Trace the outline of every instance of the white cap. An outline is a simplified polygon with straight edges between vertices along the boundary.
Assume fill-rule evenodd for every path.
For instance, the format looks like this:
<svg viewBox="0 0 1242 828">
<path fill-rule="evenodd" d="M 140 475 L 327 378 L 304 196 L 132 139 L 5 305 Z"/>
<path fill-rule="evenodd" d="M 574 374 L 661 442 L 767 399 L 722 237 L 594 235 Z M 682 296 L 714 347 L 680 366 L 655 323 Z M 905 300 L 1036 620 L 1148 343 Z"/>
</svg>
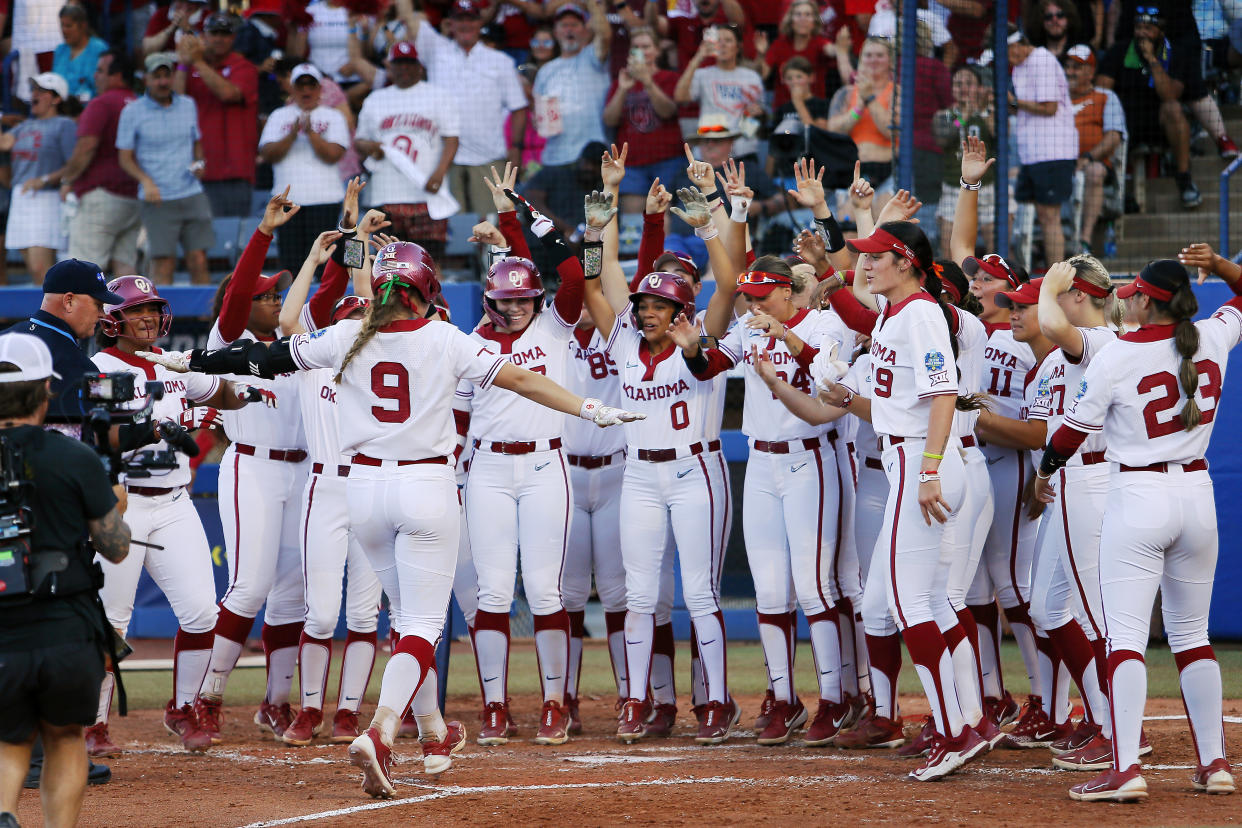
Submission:
<svg viewBox="0 0 1242 828">
<path fill-rule="evenodd" d="M 56 93 L 63 100 L 69 98 L 69 88 L 68 83 L 65 78 L 54 72 L 41 72 L 31 79 L 32 84 L 40 88 Z"/>
<path fill-rule="evenodd" d="M 60 375 L 53 370 L 52 355 L 47 345 L 36 336 L 20 333 L 13 333 L 0 336 L 0 363 L 10 363 L 18 367 L 14 370 L 0 372 L 0 383 L 13 383 L 45 379 L 49 377 L 60 379 Z"/>
<path fill-rule="evenodd" d="M 323 79 L 323 74 L 313 63 L 305 62 L 295 66 L 290 75 L 291 82 L 296 82 L 301 76 L 311 76 L 318 83 L 322 83 Z"/>
</svg>

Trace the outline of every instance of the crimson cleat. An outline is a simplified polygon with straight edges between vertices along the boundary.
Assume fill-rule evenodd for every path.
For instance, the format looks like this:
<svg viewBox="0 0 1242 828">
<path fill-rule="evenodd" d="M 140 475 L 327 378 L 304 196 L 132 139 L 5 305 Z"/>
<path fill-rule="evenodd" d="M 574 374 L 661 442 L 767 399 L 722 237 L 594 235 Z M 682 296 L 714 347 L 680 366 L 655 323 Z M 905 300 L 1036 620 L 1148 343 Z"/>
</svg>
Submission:
<svg viewBox="0 0 1242 828">
<path fill-rule="evenodd" d="M 565 696 L 564 706 L 568 714 L 570 723 L 568 729 L 569 734 L 574 735 L 582 734 L 583 728 L 582 721 L 580 715 L 580 705 L 578 697 Z"/>
<path fill-rule="evenodd" d="M 372 727 L 353 741 L 348 748 L 348 752 L 351 764 L 364 770 L 363 791 L 374 798 L 391 798 L 396 792 L 390 773 L 392 761 L 391 749 L 381 742 L 377 728 Z"/>
<path fill-rule="evenodd" d="M 195 702 L 195 713 L 199 729 L 206 733 L 212 744 L 218 744 L 223 741 L 221 736 L 222 714 L 222 699 L 200 696 Z"/>
<path fill-rule="evenodd" d="M 1032 695 L 1024 706 L 1022 714 L 1012 729 L 1006 733 L 998 746 L 1014 749 L 1027 749 L 1047 747 L 1058 739 L 1069 735 L 1074 726 L 1069 721 L 1059 726 L 1054 724 L 1043 710 L 1041 698 Z"/>
<path fill-rule="evenodd" d="M 897 749 L 896 755 L 901 757 L 912 758 L 929 755 L 936 742 L 942 738 L 936 728 L 934 717 L 927 714 L 924 718 L 924 723 L 918 735 L 911 741 Z"/>
<path fill-rule="evenodd" d="M 122 751 L 111 741 L 108 731 L 108 726 L 106 722 L 100 722 L 85 729 L 85 736 L 87 755 L 92 758 L 112 757 L 117 755 Z"/>
<path fill-rule="evenodd" d="M 846 723 L 853 714 L 853 708 L 849 700 L 836 703 L 820 698 L 816 714 L 804 734 L 803 741 L 806 746 L 817 747 L 831 745 L 844 728 Z"/>
<path fill-rule="evenodd" d="M 1105 801 L 1128 802 L 1145 800 L 1148 796 L 1147 785 L 1144 778 L 1140 775 L 1138 763 L 1122 771 L 1108 769 L 1092 780 L 1073 786 L 1069 792 L 1070 798 L 1076 801 Z"/>
<path fill-rule="evenodd" d="M 277 705 L 263 701 L 254 717 L 254 722 L 263 731 L 270 733 L 279 740 L 293 720 L 294 716 L 291 705 L 287 702 Z"/>
<path fill-rule="evenodd" d="M 1053 757 L 1053 765 L 1059 769 L 1084 771 L 1093 770 L 1100 771 L 1112 769 L 1113 763 L 1112 742 L 1097 733 L 1091 740 L 1077 748 Z"/>
<path fill-rule="evenodd" d="M 1152 753 L 1153 749 L 1147 737 L 1144 729 L 1141 729 L 1138 748 L 1138 756 L 1141 757 L 1146 756 Z"/>
<path fill-rule="evenodd" d="M 845 694 L 844 701 L 850 705 L 850 714 L 841 726 L 841 730 L 847 730 L 855 726 L 861 721 L 874 713 L 875 706 L 873 697 L 868 693 L 861 693 L 857 694 Z"/>
<path fill-rule="evenodd" d="M 1001 698 L 990 697 L 985 698 L 984 703 L 985 714 L 989 716 L 998 728 L 1002 728 L 1018 719 L 1021 709 L 1010 693 L 1006 690 Z"/>
<path fill-rule="evenodd" d="M 451 721 L 446 723 L 446 736 L 440 740 L 431 738 L 421 741 L 425 773 L 431 775 L 437 775 L 449 769 L 452 764 L 451 755 L 463 751 L 467 739 L 467 735 L 464 727 L 459 721 Z"/>
<path fill-rule="evenodd" d="M 324 727 L 322 711 L 315 708 L 302 708 L 278 739 L 286 744 L 293 746 L 308 746 Z"/>
<path fill-rule="evenodd" d="M 406 712 L 398 729 L 397 738 L 405 738 L 414 739 L 419 738 L 419 728 L 415 717 L 411 710 Z"/>
<path fill-rule="evenodd" d="M 987 744 L 987 750 L 991 751 L 1005 738 L 1006 734 L 998 728 L 992 720 L 985 714 L 973 728 Z"/>
<path fill-rule="evenodd" d="M 1055 756 L 1078 750 L 1092 741 L 1101 731 L 1101 727 L 1083 718 L 1078 724 L 1068 735 L 1053 742 L 1049 745 L 1050 752 Z"/>
<path fill-rule="evenodd" d="M 753 729 L 756 734 L 762 733 L 768 726 L 771 722 L 773 711 L 777 703 L 774 692 L 770 687 L 765 693 L 759 712 L 754 722 Z M 703 720 L 700 716 L 700 726 Z"/>
<path fill-rule="evenodd" d="M 570 717 L 568 712 L 558 701 L 550 700 L 544 703 L 541 713 L 539 727 L 534 742 L 541 745 L 561 745 L 566 743 L 569 739 L 568 729 L 570 724 Z"/>
<path fill-rule="evenodd" d="M 163 721 L 165 729 L 172 735 L 180 738 L 186 730 L 193 728 L 198 724 L 192 704 L 186 704 L 180 707 L 174 707 L 174 700 L 170 699 L 166 706 Z"/>
<path fill-rule="evenodd" d="M 726 702 L 709 701 L 706 706 L 703 723 L 700 727 L 695 740 L 698 744 L 709 745 L 722 744 L 729 736 L 732 729 L 740 719 L 741 713 L 740 709 L 734 700 L 730 699 Z"/>
<path fill-rule="evenodd" d="M 1232 794 L 1235 790 L 1235 784 L 1229 763 L 1223 758 L 1218 758 L 1208 765 L 1198 767 L 1192 779 L 1192 784 L 1195 790 L 1212 794 Z"/>
<path fill-rule="evenodd" d="M 676 722 L 677 708 L 675 704 L 661 703 L 653 705 L 651 713 L 646 723 L 646 736 L 671 736 Z"/>
<path fill-rule="evenodd" d="M 703 723 L 706 713 L 706 703 L 702 704 L 692 706 L 692 713 L 696 720 L 698 726 L 701 727 Z"/>
<path fill-rule="evenodd" d="M 855 728 L 839 734 L 834 741 L 838 748 L 849 749 L 878 748 L 895 748 L 904 744 L 905 738 L 900 717 L 896 720 L 878 716 L 873 716 L 863 719 Z"/>
<path fill-rule="evenodd" d="M 647 722 L 652 713 L 651 705 L 647 700 L 628 699 L 623 702 L 619 719 L 617 734 L 617 738 L 624 743 L 631 743 L 647 736 Z"/>
<path fill-rule="evenodd" d="M 792 738 L 795 731 L 807 721 L 808 713 L 801 700 L 795 697 L 794 703 L 777 702 L 772 712 L 768 726 L 758 736 L 758 745 L 773 745 L 784 744 Z"/>
<path fill-rule="evenodd" d="M 497 746 L 507 744 L 509 733 L 509 716 L 507 704 L 500 702 L 493 702 L 485 705 L 480 717 L 483 722 L 476 740 L 479 745 L 486 746 Z"/>
<path fill-rule="evenodd" d="M 357 711 L 345 709 L 338 709 L 334 715 L 330 741 L 334 743 L 350 743 L 360 735 Z"/>
</svg>

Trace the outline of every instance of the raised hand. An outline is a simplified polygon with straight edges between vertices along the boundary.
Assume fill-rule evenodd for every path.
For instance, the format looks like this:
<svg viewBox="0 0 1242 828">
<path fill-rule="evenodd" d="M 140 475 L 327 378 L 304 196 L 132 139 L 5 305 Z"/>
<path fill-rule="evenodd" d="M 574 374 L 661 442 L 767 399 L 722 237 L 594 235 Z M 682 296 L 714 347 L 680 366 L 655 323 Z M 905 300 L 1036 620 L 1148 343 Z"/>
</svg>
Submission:
<svg viewBox="0 0 1242 828">
<path fill-rule="evenodd" d="M 715 189 L 715 174 L 710 163 L 696 160 L 688 143 L 684 147 L 688 163 L 686 172 L 687 176 L 694 185 L 701 190 Z"/>
<path fill-rule="evenodd" d="M 746 327 L 752 330 L 761 331 L 768 336 L 783 339 L 787 332 L 786 326 L 769 314 L 761 313 L 753 313 L 751 318 L 746 323 Z"/>
<path fill-rule="evenodd" d="M 489 179 L 485 174 L 484 181 L 490 192 L 497 212 L 510 212 L 516 209 L 512 200 L 507 196 L 506 191 L 512 191 L 516 185 L 516 180 L 519 168 L 510 162 L 506 162 L 503 175 L 499 173 L 494 165 L 491 168 L 492 179 Z"/>
<path fill-rule="evenodd" d="M 818 232 L 804 229 L 795 239 L 793 243 L 793 251 L 815 269 L 817 274 L 825 272 L 829 264 L 824 240 Z"/>
<path fill-rule="evenodd" d="M 861 161 L 856 161 L 853 181 L 849 190 L 850 202 L 856 213 L 860 211 L 870 211 L 874 195 L 872 185 L 861 176 Z"/>
<path fill-rule="evenodd" d="M 987 157 L 987 148 L 985 142 L 976 136 L 970 136 L 962 143 L 961 177 L 964 181 L 972 186 L 980 182 L 990 167 L 995 163 L 996 159 Z"/>
<path fill-rule="evenodd" d="M 554 225 L 552 221 L 541 213 L 524 197 L 510 189 L 506 189 L 503 194 L 515 204 L 519 213 L 525 220 L 534 235 L 541 239 L 554 229 Z"/>
<path fill-rule="evenodd" d="M 1193 243 L 1180 251 L 1177 258 L 1183 266 L 1196 268 L 1198 272 L 1198 284 L 1203 284 L 1208 276 L 1216 272 L 1220 258 L 1207 243 Z"/>
<path fill-rule="evenodd" d="M 794 169 L 796 189 L 791 189 L 787 191 L 801 207 L 812 208 L 825 201 L 824 190 L 822 180 L 826 167 L 820 167 L 816 173 L 815 162 L 802 157 L 794 164 Z M 857 182 L 857 166 L 856 168 L 856 184 Z"/>
<path fill-rule="evenodd" d="M 722 167 L 724 174 L 716 173 L 717 177 L 723 186 L 725 194 L 731 199 L 736 197 L 749 200 L 754 198 L 754 191 L 746 185 L 746 179 L 744 162 L 738 164 L 731 156 Z"/>
<path fill-rule="evenodd" d="M 1055 262 L 1047 271 L 1041 284 L 1041 291 L 1051 291 L 1054 297 L 1068 291 L 1072 286 L 1075 273 L 1075 268 L 1067 262 Z"/>
<path fill-rule="evenodd" d="M 300 210 L 300 206 L 288 199 L 289 187 L 286 187 L 283 193 L 272 196 L 265 208 L 264 215 L 258 228 L 268 235 L 272 235 L 274 230 L 284 225 Z"/>
<path fill-rule="evenodd" d="M 386 214 L 381 210 L 375 209 L 369 209 L 358 226 L 358 233 L 364 235 L 370 235 L 375 233 L 384 228 L 391 226 L 391 222 L 386 218 Z"/>
<path fill-rule="evenodd" d="M 876 219 L 876 225 L 889 221 L 905 221 L 913 223 L 920 223 L 915 216 L 922 206 L 922 202 L 916 199 L 912 194 L 905 190 L 899 190 L 886 204 Z"/>
<path fill-rule="evenodd" d="M 376 233 L 367 242 L 377 251 L 390 244 L 400 241 L 399 237 L 383 233 Z"/>
<path fill-rule="evenodd" d="M 614 204 L 614 194 L 597 191 L 593 191 L 584 198 L 585 215 L 587 227 L 591 229 L 603 230 L 617 213 L 617 208 Z"/>
<path fill-rule="evenodd" d="M 668 331 L 669 336 L 678 347 L 684 349 L 695 347 L 699 344 L 700 338 L 699 330 L 696 323 L 690 321 L 684 312 L 680 312 L 670 325 Z"/>
<path fill-rule="evenodd" d="M 628 143 L 624 143 L 619 151 L 614 143 L 603 155 L 601 161 L 601 179 L 605 187 L 618 187 L 625 176 L 625 164 L 628 153 Z"/>
<path fill-rule="evenodd" d="M 658 177 L 654 179 L 647 195 L 644 211 L 647 214 L 657 214 L 664 213 L 668 208 L 672 200 L 672 195 L 664 186 Z"/>
<path fill-rule="evenodd" d="M 359 197 L 360 193 L 367 183 L 358 175 L 347 181 L 346 192 L 342 205 L 342 212 L 339 226 L 346 229 L 356 228 L 358 224 L 359 210 Z"/>
<path fill-rule="evenodd" d="M 190 367 L 191 351 L 180 352 L 176 351 L 164 351 L 157 353 L 141 350 L 135 352 L 137 356 L 155 364 L 160 365 L 176 373 L 189 373 Z"/>
<path fill-rule="evenodd" d="M 336 248 L 335 242 L 344 234 L 332 229 L 319 234 L 307 255 L 307 262 L 313 262 L 316 267 L 323 265 L 330 259 Z"/>
<path fill-rule="evenodd" d="M 498 247 L 507 247 L 507 241 L 501 231 L 489 222 L 484 221 L 475 225 L 472 229 L 472 234 L 469 239 L 470 242 L 486 244 Z"/>
<path fill-rule="evenodd" d="M 678 189 L 677 194 L 685 208 L 672 207 L 671 212 L 693 228 L 705 227 L 711 220 L 710 211 L 708 207 L 706 197 L 695 187 Z"/>
</svg>

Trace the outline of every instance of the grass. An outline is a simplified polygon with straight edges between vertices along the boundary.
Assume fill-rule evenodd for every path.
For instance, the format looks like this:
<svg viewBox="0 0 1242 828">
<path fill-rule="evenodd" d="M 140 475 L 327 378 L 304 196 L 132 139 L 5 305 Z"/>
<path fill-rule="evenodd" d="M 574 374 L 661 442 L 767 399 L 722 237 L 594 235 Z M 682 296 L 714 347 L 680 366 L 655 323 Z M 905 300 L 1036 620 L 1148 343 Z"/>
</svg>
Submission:
<svg viewBox="0 0 1242 828">
<path fill-rule="evenodd" d="M 767 689 L 762 651 L 758 643 L 738 643 L 729 646 L 729 675 L 732 692 L 739 695 L 758 694 Z M 171 671 L 127 672 L 123 674 L 132 709 L 162 708 L 170 697 Z M 607 650 L 602 641 L 588 641 L 584 649 L 581 694 L 609 696 L 616 692 Z M 1172 655 L 1162 644 L 1147 651 L 1148 695 L 1154 698 L 1179 698 L 1177 672 Z M 470 698 L 477 697 L 478 681 L 468 644 L 454 643 L 447 686 L 450 696 Z M 538 692 L 538 681 L 533 644 L 519 640 L 511 653 L 509 688 L 512 695 Z M 251 668 L 236 670 L 230 680 L 227 695 L 228 704 L 258 704 L 265 692 L 265 676 L 263 670 Z M 1225 699 L 1242 699 L 1242 646 L 1226 645 L 1215 648 L 1222 674 Z M 1009 689 L 1017 699 L 1025 695 L 1028 684 L 1018 649 L 1011 641 L 1002 645 L 1002 669 Z M 816 697 L 815 677 L 809 645 L 804 642 L 799 645 L 795 684 L 802 698 Z M 689 647 L 679 645 L 675 667 L 679 692 L 688 691 Z M 900 693 L 921 693 L 917 677 L 907 661 L 901 674 Z M 366 700 L 375 702 L 387 654 L 379 653 Z M 334 699 L 341 652 L 339 645 L 335 650 L 328 688 L 329 699 Z"/>
</svg>

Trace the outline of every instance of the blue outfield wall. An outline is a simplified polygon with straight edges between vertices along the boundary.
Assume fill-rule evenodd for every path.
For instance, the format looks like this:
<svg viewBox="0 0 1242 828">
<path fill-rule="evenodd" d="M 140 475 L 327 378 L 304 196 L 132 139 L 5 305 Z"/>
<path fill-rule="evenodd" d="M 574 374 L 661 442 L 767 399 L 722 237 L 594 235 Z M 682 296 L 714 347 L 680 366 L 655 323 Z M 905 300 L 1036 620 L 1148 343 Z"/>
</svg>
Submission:
<svg viewBox="0 0 1242 828">
<path fill-rule="evenodd" d="M 1215 486 L 1219 535 L 1223 540 L 1217 567 L 1215 597 L 1211 614 L 1211 632 L 1216 638 L 1242 640 L 1242 615 L 1233 607 L 1230 597 L 1242 593 L 1242 560 L 1235 540 L 1242 537 L 1242 509 L 1238 509 L 1229 494 L 1242 488 L 1242 360 L 1236 352 L 1231 357 L 1208 458 Z M 140 582 L 130 634 L 139 637 L 171 637 L 176 631 L 176 621 L 161 592 L 144 572 Z M 212 548 L 217 594 L 223 594 L 227 579 L 220 522 L 215 497 L 217 468 L 205 465 L 199 472 L 196 484 L 197 504 Z M 446 284 L 443 291 L 458 326 L 469 331 L 480 316 L 480 289 L 477 284 Z M 205 316 L 209 310 L 214 287 L 171 287 L 160 291 L 171 300 L 178 316 Z M 0 318 L 19 318 L 37 310 L 40 294 L 38 290 L 17 288 L 0 291 Z M 729 635 L 736 639 L 758 639 L 757 623 L 751 610 L 726 611 Z M 1223 283 L 1213 282 L 1196 288 L 1203 318 L 1233 296 Z M 743 462 L 746 455 L 746 440 L 739 432 L 724 432 L 724 450 L 729 462 Z M 675 614 L 674 625 L 679 639 L 689 637 L 689 620 L 683 609 Z M 465 628 L 459 612 L 454 605 L 454 632 L 459 635 Z M 714 285 L 708 282 L 698 302 L 705 303 Z M 381 619 L 381 633 L 386 629 L 386 619 Z M 343 626 L 337 631 L 343 637 Z"/>
</svg>

